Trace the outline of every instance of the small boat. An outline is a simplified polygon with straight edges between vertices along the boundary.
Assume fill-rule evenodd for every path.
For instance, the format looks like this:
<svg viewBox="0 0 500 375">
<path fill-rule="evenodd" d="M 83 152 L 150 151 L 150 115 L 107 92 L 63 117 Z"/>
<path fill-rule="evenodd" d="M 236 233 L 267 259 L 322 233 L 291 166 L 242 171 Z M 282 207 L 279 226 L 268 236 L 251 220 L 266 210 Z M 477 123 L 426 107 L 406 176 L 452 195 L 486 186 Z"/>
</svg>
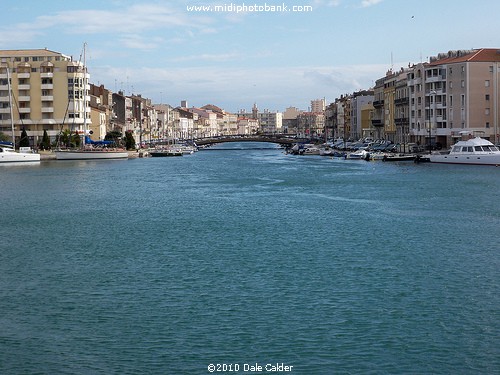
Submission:
<svg viewBox="0 0 500 375">
<path fill-rule="evenodd" d="M 476 137 L 471 139 L 459 141 L 451 147 L 450 151 L 443 153 L 433 153 L 429 155 L 430 162 L 433 163 L 461 164 L 482 165 L 487 165 L 500 166 L 500 150 L 491 142 L 480 137 Z"/>
<path fill-rule="evenodd" d="M 149 155 L 152 157 L 164 157 L 183 156 L 183 154 L 184 154 L 182 150 L 166 149 L 157 149 L 153 150 L 149 150 Z"/>
<path fill-rule="evenodd" d="M 33 152 L 30 147 L 21 147 L 18 153 L 10 143 L 4 142 L 0 142 L 0 163 L 23 162 L 40 162 L 40 154 Z"/>
<path fill-rule="evenodd" d="M 386 155 L 381 159 L 384 161 L 415 161 L 415 155 L 407 154 L 396 154 L 394 155 Z"/>
<path fill-rule="evenodd" d="M 363 160 L 369 160 L 369 152 L 364 149 L 362 149 L 348 154 L 346 158 L 348 159 Z"/>
</svg>

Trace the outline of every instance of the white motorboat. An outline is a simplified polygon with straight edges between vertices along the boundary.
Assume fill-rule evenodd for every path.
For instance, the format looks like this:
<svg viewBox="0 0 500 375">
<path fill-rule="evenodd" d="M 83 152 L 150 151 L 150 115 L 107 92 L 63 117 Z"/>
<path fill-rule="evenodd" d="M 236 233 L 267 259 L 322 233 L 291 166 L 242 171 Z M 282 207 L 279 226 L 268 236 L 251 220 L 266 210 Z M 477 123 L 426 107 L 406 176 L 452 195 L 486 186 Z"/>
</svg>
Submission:
<svg viewBox="0 0 500 375">
<path fill-rule="evenodd" d="M 369 152 L 364 149 L 360 149 L 360 150 L 353 152 L 347 155 L 347 159 L 366 160 L 369 158 Z"/>
<path fill-rule="evenodd" d="M 27 147 L 21 147 L 18 152 L 12 147 L 10 147 L 6 144 L 0 144 L 0 163 L 21 162 L 40 162 L 40 154 L 32 152 L 31 148 Z"/>
<path fill-rule="evenodd" d="M 468 140 L 458 141 L 448 152 L 442 153 L 436 152 L 429 155 L 430 162 L 435 163 L 462 164 L 483 165 L 489 165 L 500 166 L 500 151 L 494 144 L 487 140 L 480 137 L 476 137 Z"/>
</svg>

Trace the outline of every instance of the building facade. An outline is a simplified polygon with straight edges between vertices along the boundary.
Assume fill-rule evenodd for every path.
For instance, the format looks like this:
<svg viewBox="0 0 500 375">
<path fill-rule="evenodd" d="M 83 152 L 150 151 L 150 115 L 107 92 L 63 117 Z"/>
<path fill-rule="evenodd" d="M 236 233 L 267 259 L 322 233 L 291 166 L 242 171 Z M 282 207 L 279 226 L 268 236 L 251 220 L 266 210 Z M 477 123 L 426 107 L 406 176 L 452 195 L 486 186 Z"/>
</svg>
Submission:
<svg viewBox="0 0 500 375">
<path fill-rule="evenodd" d="M 33 49 L 29 50 L 0 50 L 0 131 L 11 134 L 11 123 L 13 123 L 16 137 L 20 136 L 21 130 L 26 129 L 31 145 L 35 146 L 41 139 L 45 130 L 53 142 L 61 130 L 68 129 L 76 132 L 83 133 L 85 120 L 89 127 L 91 123 L 90 114 L 89 75 L 81 61 L 73 61 L 71 57 L 45 49 Z"/>
</svg>

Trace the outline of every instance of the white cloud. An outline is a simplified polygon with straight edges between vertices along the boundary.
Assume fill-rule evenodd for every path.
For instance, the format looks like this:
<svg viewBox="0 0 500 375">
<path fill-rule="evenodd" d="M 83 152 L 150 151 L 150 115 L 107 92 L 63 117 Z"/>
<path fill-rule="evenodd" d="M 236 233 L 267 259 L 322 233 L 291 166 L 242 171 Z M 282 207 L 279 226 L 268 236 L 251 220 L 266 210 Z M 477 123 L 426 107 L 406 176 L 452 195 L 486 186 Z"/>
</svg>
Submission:
<svg viewBox="0 0 500 375">
<path fill-rule="evenodd" d="M 363 0 L 361 3 L 361 7 L 369 7 L 377 4 L 383 1 L 384 0 Z"/>
<path fill-rule="evenodd" d="M 122 69 L 114 67 L 99 67 L 91 71 L 92 80 L 108 85 L 111 90 L 116 90 L 114 85 L 120 77 L 129 77 L 126 82 L 120 82 L 119 90 L 125 85 L 146 97 L 158 102 L 162 91 L 163 102 L 176 106 L 183 99 L 187 99 L 191 105 L 197 106 L 212 103 L 232 112 L 244 108 L 249 109 L 254 102 L 267 109 L 283 111 L 291 105 L 306 110 L 313 98 L 322 97 L 332 100 L 342 94 L 350 93 L 362 89 L 369 89 L 373 84 L 374 80 L 386 73 L 387 65 L 358 65 L 356 66 L 320 67 L 306 66 L 283 69 L 279 67 L 267 68 L 190 67 Z M 132 94 L 125 88 L 125 94 Z"/>
</svg>

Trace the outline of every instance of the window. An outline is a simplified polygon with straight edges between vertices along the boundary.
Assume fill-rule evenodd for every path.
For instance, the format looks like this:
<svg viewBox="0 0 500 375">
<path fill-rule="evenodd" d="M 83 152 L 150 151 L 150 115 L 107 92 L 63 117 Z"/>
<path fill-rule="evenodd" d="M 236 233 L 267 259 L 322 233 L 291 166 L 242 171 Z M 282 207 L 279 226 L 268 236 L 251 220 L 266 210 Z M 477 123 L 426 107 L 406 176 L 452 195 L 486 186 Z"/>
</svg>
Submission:
<svg viewBox="0 0 500 375">
<path fill-rule="evenodd" d="M 490 87 L 490 81 L 489 80 L 485 80 L 485 87 Z"/>
<path fill-rule="evenodd" d="M 485 95 L 485 100 L 488 101 L 490 100 L 490 95 L 488 94 Z"/>
<path fill-rule="evenodd" d="M 461 82 L 461 87 L 464 88 L 465 86 L 465 82 L 463 79 Z"/>
<path fill-rule="evenodd" d="M 486 108 L 485 111 L 485 115 L 488 116 L 490 115 L 490 108 Z"/>
<path fill-rule="evenodd" d="M 485 126 L 486 128 L 490 128 L 490 123 L 488 122 L 486 122 Z"/>
</svg>

